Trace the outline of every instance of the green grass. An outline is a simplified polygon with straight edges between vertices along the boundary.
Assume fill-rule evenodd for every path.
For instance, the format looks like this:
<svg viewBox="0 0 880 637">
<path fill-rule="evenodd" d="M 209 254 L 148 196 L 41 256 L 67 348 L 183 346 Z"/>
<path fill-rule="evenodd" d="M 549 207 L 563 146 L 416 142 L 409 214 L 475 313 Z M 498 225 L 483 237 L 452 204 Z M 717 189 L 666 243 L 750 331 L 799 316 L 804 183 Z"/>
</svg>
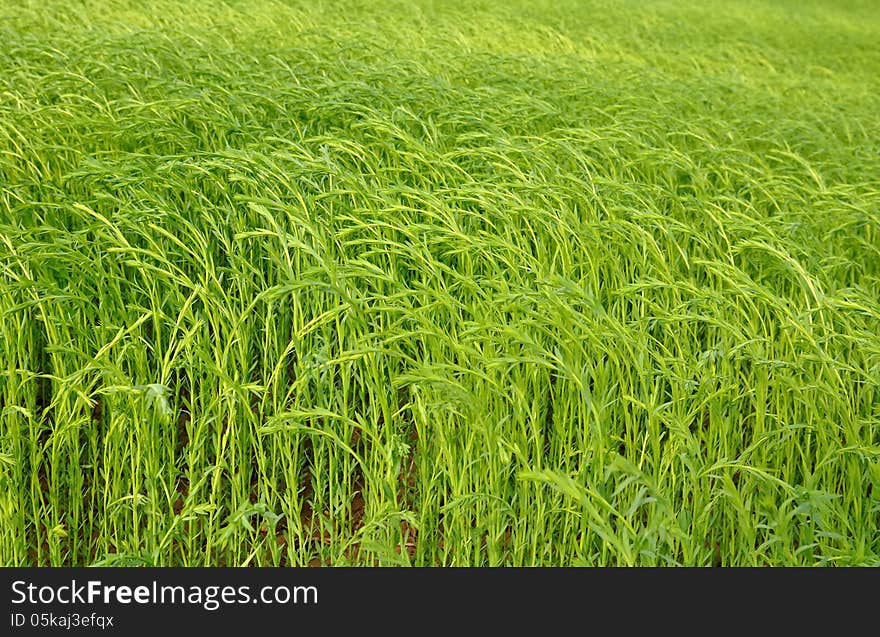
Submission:
<svg viewBox="0 0 880 637">
<path fill-rule="evenodd" d="M 875 2 L 737 0 L 733 2 L 359 2 L 0 0 L 0 563 L 7 565 L 396 565 L 880 565 L 880 19 Z"/>
</svg>

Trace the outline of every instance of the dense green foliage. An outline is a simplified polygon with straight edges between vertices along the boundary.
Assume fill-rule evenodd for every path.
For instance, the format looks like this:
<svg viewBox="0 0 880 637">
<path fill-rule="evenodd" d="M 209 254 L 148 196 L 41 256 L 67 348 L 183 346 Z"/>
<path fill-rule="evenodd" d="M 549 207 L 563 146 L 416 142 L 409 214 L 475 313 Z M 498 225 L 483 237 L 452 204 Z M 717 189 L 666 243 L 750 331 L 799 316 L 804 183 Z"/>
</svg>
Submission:
<svg viewBox="0 0 880 637">
<path fill-rule="evenodd" d="M 0 0 L 0 562 L 6 565 L 605 564 L 880 564 L 880 27 L 876 2 L 498 2 L 31 1 Z"/>
</svg>

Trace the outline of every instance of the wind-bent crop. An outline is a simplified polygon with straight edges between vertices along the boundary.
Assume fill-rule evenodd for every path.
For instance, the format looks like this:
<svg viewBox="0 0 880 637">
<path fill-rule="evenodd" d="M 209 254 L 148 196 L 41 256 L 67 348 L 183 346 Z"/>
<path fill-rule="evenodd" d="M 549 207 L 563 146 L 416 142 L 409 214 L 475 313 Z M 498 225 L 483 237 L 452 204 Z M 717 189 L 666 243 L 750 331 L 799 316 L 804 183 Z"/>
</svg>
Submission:
<svg viewBox="0 0 880 637">
<path fill-rule="evenodd" d="M 880 549 L 880 18 L 870 2 L 481 2 L 63 1 L 0 2 L 0 563 L 8 565 L 150 564 L 155 565 L 710 565 L 879 564 Z"/>
</svg>

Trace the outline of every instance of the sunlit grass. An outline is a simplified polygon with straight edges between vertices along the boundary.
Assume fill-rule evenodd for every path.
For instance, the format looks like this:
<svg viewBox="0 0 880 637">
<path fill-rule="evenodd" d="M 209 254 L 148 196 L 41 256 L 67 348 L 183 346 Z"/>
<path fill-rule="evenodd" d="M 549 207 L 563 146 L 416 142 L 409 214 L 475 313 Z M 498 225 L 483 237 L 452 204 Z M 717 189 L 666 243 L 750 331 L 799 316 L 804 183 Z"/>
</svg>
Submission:
<svg viewBox="0 0 880 637">
<path fill-rule="evenodd" d="M 0 2 L 0 562 L 7 565 L 116 564 L 183 565 L 689 565 L 878 564 L 880 552 L 880 39 L 880 19 L 868 2 L 482 2 L 186 2 Z"/>
</svg>

